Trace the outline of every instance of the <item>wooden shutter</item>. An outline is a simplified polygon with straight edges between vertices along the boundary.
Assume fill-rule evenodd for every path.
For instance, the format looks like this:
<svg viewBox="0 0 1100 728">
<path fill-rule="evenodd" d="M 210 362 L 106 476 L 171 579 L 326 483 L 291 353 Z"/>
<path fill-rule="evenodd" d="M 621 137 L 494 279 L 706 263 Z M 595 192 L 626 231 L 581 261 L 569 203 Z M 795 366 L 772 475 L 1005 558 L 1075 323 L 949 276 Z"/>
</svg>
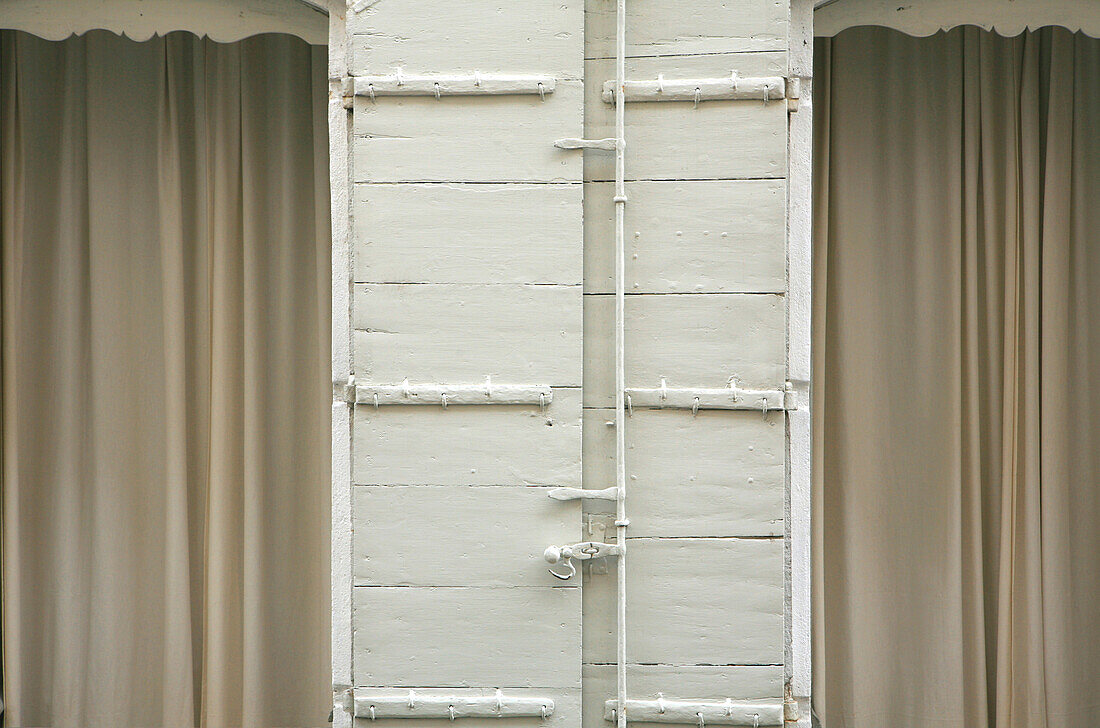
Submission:
<svg viewBox="0 0 1100 728">
<path fill-rule="evenodd" d="M 625 366 L 627 387 L 722 388 L 735 376 L 745 388 L 775 389 L 785 382 L 787 104 L 785 100 L 628 102 L 626 108 L 626 277 Z M 783 698 L 785 421 L 783 412 L 654 409 L 635 408 L 627 420 L 627 698 L 707 701 Z M 788 4 L 771 0 L 637 0 L 626 3 L 626 80 L 631 81 L 785 76 L 787 67 Z M 598 488 L 614 482 L 614 433 L 604 425 L 613 403 L 613 156 L 587 153 L 585 169 L 585 487 Z M 584 587 L 584 728 L 609 728 L 604 704 L 615 697 L 615 563 L 607 577 L 593 577 Z M 614 136 L 613 105 L 602 100 L 601 89 L 614 74 L 614 2 L 587 0 L 585 124 L 587 138 Z"/>
<path fill-rule="evenodd" d="M 351 181 L 353 415 L 351 425 L 354 713 L 363 721 L 431 715 L 497 725 L 492 709 L 523 726 L 609 728 L 609 701 L 616 700 L 616 558 L 592 559 L 568 582 L 548 574 L 542 550 L 583 541 L 614 541 L 613 502 L 550 499 L 553 488 L 606 489 L 615 485 L 615 151 L 559 148 L 558 140 L 607 140 L 617 133 L 605 83 L 615 78 L 615 2 L 611 0 L 473 0 L 461 3 L 358 1 L 348 15 L 348 92 L 354 90 L 349 174 Z M 788 3 L 774 0 L 630 0 L 627 13 L 626 81 L 659 88 L 650 102 L 626 97 L 625 367 L 627 391 L 651 390 L 626 417 L 627 513 L 627 700 L 661 701 L 648 721 L 674 722 L 727 701 L 757 701 L 768 720 L 781 721 L 784 686 L 784 529 L 787 474 L 787 295 Z M 684 408 L 696 390 L 727 391 L 767 392 L 763 409 Z M 699 97 L 665 101 L 664 90 L 699 81 Z M 544 717 L 510 701 L 553 701 L 553 713 Z M 668 389 L 689 399 L 662 408 Z M 738 724 L 732 711 L 709 722 Z"/>
<path fill-rule="evenodd" d="M 354 682 L 358 716 L 380 715 L 385 697 L 413 693 L 409 716 L 423 716 L 431 699 L 477 713 L 500 691 L 503 714 L 521 697 L 552 706 L 552 713 L 518 725 L 577 726 L 580 707 L 581 581 L 561 582 L 548 574 L 542 551 L 549 545 L 578 542 L 581 534 L 580 506 L 547 498 L 550 488 L 581 486 L 582 282 L 582 159 L 553 146 L 555 139 L 582 135 L 583 1 L 371 2 L 348 17 L 349 70 L 356 88 L 352 118 L 353 336 L 354 377 L 361 394 L 352 422 Z M 436 397 L 428 405 L 374 405 L 371 385 L 407 385 L 417 398 Z M 548 388 L 549 396 L 506 405 L 492 396 L 506 387 Z M 484 404 L 457 404 L 456 390 L 485 387 Z M 502 724 L 490 717 L 466 719 L 464 725 Z M 490 95 L 503 82 L 520 92 Z M 410 96 L 419 83 L 433 92 Z M 438 401 L 450 390 L 451 404 Z"/>
</svg>

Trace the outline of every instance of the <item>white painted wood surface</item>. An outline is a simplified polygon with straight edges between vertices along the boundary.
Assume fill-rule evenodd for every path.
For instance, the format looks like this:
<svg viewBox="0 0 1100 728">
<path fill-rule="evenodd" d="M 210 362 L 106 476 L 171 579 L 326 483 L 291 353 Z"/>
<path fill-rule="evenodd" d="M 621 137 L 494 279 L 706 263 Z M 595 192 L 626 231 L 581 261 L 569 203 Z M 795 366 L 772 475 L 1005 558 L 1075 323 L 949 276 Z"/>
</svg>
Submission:
<svg viewBox="0 0 1100 728">
<path fill-rule="evenodd" d="M 328 4 L 323 0 L 314 3 L 301 0 L 64 0 L 4 0 L 0 7 L 0 25 L 6 29 L 22 30 L 49 40 L 59 40 L 94 29 L 105 29 L 138 41 L 147 40 L 154 35 L 183 30 L 221 42 L 230 42 L 261 33 L 285 33 L 298 36 L 315 45 L 326 45 L 329 39 L 327 15 L 319 8 Z"/>
<path fill-rule="evenodd" d="M 354 74 L 551 74 L 558 86 L 545 97 L 356 98 L 353 146 L 357 233 L 354 294 L 356 376 L 360 382 L 479 382 L 546 383 L 556 387 L 546 413 L 494 407 L 356 407 L 353 437 L 356 496 L 355 680 L 358 685 L 556 688 L 553 724 L 577 728 L 579 715 L 567 706 L 581 682 L 581 576 L 563 588 L 550 588 L 541 549 L 582 539 L 579 512 L 604 510 L 610 503 L 550 500 L 549 487 L 581 487 L 581 403 L 600 408 L 613 402 L 610 297 L 584 296 L 582 373 L 581 252 L 587 293 L 611 291 L 612 190 L 602 182 L 584 184 L 584 233 L 579 215 L 582 169 L 586 180 L 611 180 L 613 153 L 555 148 L 556 139 L 612 137 L 612 111 L 600 96 L 613 64 L 593 59 L 581 71 L 579 3 L 473 1 L 456 7 L 383 1 L 369 4 L 354 20 Z M 630 105 L 627 120 L 627 291 L 627 296 L 627 386 L 724 387 L 732 375 L 746 387 L 776 388 L 786 380 L 785 221 L 788 113 L 784 102 L 744 101 Z M 629 657 L 630 673 L 631 697 L 777 698 L 782 695 L 783 630 L 784 420 L 782 413 L 637 411 L 627 422 L 631 536 L 628 564 Z M 787 3 L 768 0 L 705 0 L 694 6 L 663 1 L 629 10 L 630 79 L 786 76 Z M 583 663 L 613 661 L 615 561 L 606 575 L 591 574 L 584 588 Z M 584 487 L 605 488 L 613 479 L 607 410 L 588 409 L 584 419 Z M 603 703 L 614 696 L 614 666 L 585 665 L 584 728 L 604 728 Z M 612 2 L 588 0 L 588 55 L 605 59 Z"/>
<path fill-rule="evenodd" d="M 747 699 L 775 699 L 783 694 L 783 669 L 781 665 L 707 666 L 661 665 L 630 665 L 627 672 L 631 695 L 656 698 L 658 692 L 670 699 L 709 699 L 737 696 Z M 600 665 L 585 665 L 583 669 L 583 728 L 609 728 L 604 718 L 605 699 L 615 693 L 614 666 Z"/>
<path fill-rule="evenodd" d="M 786 189 L 785 180 L 627 182 L 626 237 L 626 290 L 637 293 L 782 292 L 785 286 L 785 257 L 784 252 Z M 612 183 L 586 183 L 584 187 L 585 292 L 608 293 L 613 291 L 613 256 L 609 245 L 614 217 Z"/>
<path fill-rule="evenodd" d="M 580 505 L 556 502 L 548 498 L 549 487 L 361 486 L 355 488 L 354 503 L 357 528 L 355 532 L 355 585 L 424 586 L 556 586 L 561 583 L 549 574 L 542 553 L 547 546 L 575 542 L 580 536 Z"/>
<path fill-rule="evenodd" d="M 627 442 L 631 536 L 783 536 L 785 442 L 783 417 L 777 414 L 765 421 L 758 413 L 736 412 L 701 412 L 694 418 L 683 412 L 637 411 L 628 419 Z M 599 489 L 614 481 L 614 430 L 606 425 L 611 410 L 589 409 L 584 414 L 583 480 L 586 488 Z"/>
<path fill-rule="evenodd" d="M 674 665 L 783 664 L 784 571 L 782 539 L 658 539 L 632 538 L 628 543 L 626 565 L 630 589 L 627 607 L 629 658 L 631 662 Z M 584 586 L 584 660 L 588 663 L 614 662 L 614 613 L 605 607 L 614 600 L 614 563 L 606 576 L 595 576 Z"/>
<path fill-rule="evenodd" d="M 787 3 L 774 0 L 696 0 L 692 2 L 655 2 L 637 3 L 628 7 L 626 35 L 626 52 L 628 57 L 645 56 L 682 56 L 698 54 L 785 50 L 787 45 Z M 615 6 L 610 0 L 590 0 L 585 7 L 585 58 L 614 58 Z"/>
<path fill-rule="evenodd" d="M 578 688 L 580 681 L 580 645 L 576 632 L 582 590 L 575 586 L 557 587 L 463 587 L 459 588 L 355 587 L 355 681 L 358 686 L 396 687 L 433 686 Z"/>
<path fill-rule="evenodd" d="M 523 717 L 464 717 L 455 728 L 578 728 L 581 700 L 580 688 L 545 687 L 541 688 L 512 688 L 502 689 L 504 696 L 519 699 L 538 699 L 554 695 L 554 711 L 547 719 Z M 412 686 L 416 697 L 440 699 L 447 697 L 454 697 L 495 701 L 497 687 L 461 688 L 449 687 L 445 688 Z M 380 717 L 376 720 L 360 719 L 356 721 L 356 728 L 416 728 L 422 725 L 451 725 L 446 719 L 424 723 L 417 720 Z M 394 690 L 390 688 L 373 688 L 357 687 L 356 695 L 365 697 L 375 694 L 394 694 Z"/>
<path fill-rule="evenodd" d="M 350 18 L 352 75 L 387 73 L 400 66 L 411 73 L 454 73 L 459 72 L 538 73 L 579 80 L 582 71 L 584 8 L 583 0 L 517 2 L 508 0 L 468 0 L 443 6 L 422 0 L 409 2 L 380 0 Z"/>
<path fill-rule="evenodd" d="M 368 406 L 355 407 L 353 438 L 353 480 L 358 485 L 534 485 L 579 487 L 581 483 L 581 395 L 577 389 L 556 390 L 554 400 L 544 413 L 536 409 L 487 406 L 454 408 L 402 407 L 375 408 Z"/>
<path fill-rule="evenodd" d="M 737 376 L 744 388 L 770 388 L 782 385 L 785 377 L 785 318 L 783 296 L 773 295 L 720 294 L 716 295 L 647 295 L 627 296 L 626 307 L 627 324 L 626 361 L 628 387 L 656 387 L 664 377 L 670 387 L 725 387 L 730 376 Z M 586 295 L 584 303 L 585 330 L 592 333 L 585 340 L 584 398 L 586 406 L 607 407 L 613 404 L 613 347 L 610 341 L 597 332 L 607 331 L 613 316 L 613 302 L 610 296 Z"/>
<path fill-rule="evenodd" d="M 580 152 L 560 150 L 552 145 L 557 138 L 581 136 L 582 82 L 559 80 L 555 92 L 542 99 L 538 96 L 432 97 L 395 97 L 376 102 L 358 95 L 355 99 L 355 181 L 396 182 L 572 182 L 580 180 Z"/>
<path fill-rule="evenodd" d="M 786 143 L 787 113 L 785 101 L 771 102 L 711 101 L 694 108 L 691 104 L 633 104 L 630 108 L 626 160 L 627 180 L 663 179 L 667 180 L 781 178 L 786 176 Z M 786 54 L 777 52 L 682 57 L 638 58 L 627 61 L 627 78 L 655 79 L 660 72 L 668 79 L 729 76 L 734 70 L 745 76 L 782 76 L 786 70 Z M 604 83 L 614 77 L 612 61 L 586 61 L 585 86 L 585 138 L 600 138 L 614 135 L 614 107 L 601 101 Z M 584 161 L 584 180 L 605 181 L 615 179 L 611 155 L 588 152 Z"/>
<path fill-rule="evenodd" d="M 788 603 L 785 615 L 785 671 L 790 693 L 799 710 L 798 728 L 811 728 L 811 616 L 812 586 L 811 567 L 812 417 L 809 382 L 811 375 L 812 268 L 813 108 L 813 0 L 793 0 L 791 7 L 791 33 L 790 76 L 801 80 L 803 98 L 796 113 L 791 116 L 790 134 L 788 273 L 788 375 L 799 394 L 799 408 L 788 417 L 788 493 L 786 527 Z"/>
<path fill-rule="evenodd" d="M 581 384 L 582 311 L 580 286 L 405 285 L 360 285 L 354 286 L 353 307 L 355 370 L 359 382 L 397 384 L 406 378 L 421 382 L 479 382 L 489 375 L 496 381 L 574 386 Z"/>
<path fill-rule="evenodd" d="M 551 3 L 478 0 L 456 4 L 383 1 L 364 4 L 352 21 L 352 71 L 360 94 L 353 102 L 353 178 L 357 185 L 356 279 L 353 289 L 354 357 L 358 384 L 437 383 L 552 385 L 552 401 L 542 406 L 355 407 L 353 472 L 357 487 L 355 681 L 358 686 L 520 688 L 555 701 L 555 713 L 539 725 L 574 728 L 579 724 L 581 600 L 580 579 L 564 585 L 549 575 L 542 557 L 547 546 L 579 541 L 581 504 L 550 500 L 551 487 L 580 487 L 582 348 L 582 163 L 579 154 L 554 147 L 554 140 L 583 133 L 583 5 L 575 0 Z M 526 95 L 486 96 L 498 76 L 538 76 Z M 388 76 L 396 88 L 398 70 L 427 97 L 381 96 Z M 371 100 L 364 76 L 382 77 Z"/>
<path fill-rule="evenodd" d="M 350 288 L 352 235 L 350 208 L 350 118 L 343 102 L 343 79 L 346 75 L 345 3 L 341 0 L 332 0 L 327 26 L 329 46 L 328 61 L 329 90 L 327 108 L 329 157 L 331 248 L 331 375 L 335 391 L 345 387 L 352 374 Z M 332 728 L 352 728 L 354 720 L 351 697 L 353 646 L 352 610 L 353 554 L 352 536 L 353 524 L 351 488 L 351 407 L 342 399 L 334 398 L 331 408 L 331 531 L 330 580 L 331 612 L 330 633 L 332 705 Z"/>
<path fill-rule="evenodd" d="M 581 257 L 577 255 L 578 240 L 582 238 L 581 184 L 356 184 L 353 205 L 359 232 L 354 253 L 355 280 L 360 282 L 524 284 L 537 283 L 581 284 Z"/>
<path fill-rule="evenodd" d="M 832 36 L 849 27 L 870 25 L 890 27 L 914 36 L 927 36 L 943 30 L 963 25 L 974 25 L 1007 36 L 1017 35 L 1028 28 L 1034 29 L 1051 25 L 1064 27 L 1100 38 L 1100 4 L 1092 0 L 965 0 L 910 0 L 904 4 L 891 0 L 836 0 L 814 12 L 814 34 L 818 36 Z"/>
</svg>

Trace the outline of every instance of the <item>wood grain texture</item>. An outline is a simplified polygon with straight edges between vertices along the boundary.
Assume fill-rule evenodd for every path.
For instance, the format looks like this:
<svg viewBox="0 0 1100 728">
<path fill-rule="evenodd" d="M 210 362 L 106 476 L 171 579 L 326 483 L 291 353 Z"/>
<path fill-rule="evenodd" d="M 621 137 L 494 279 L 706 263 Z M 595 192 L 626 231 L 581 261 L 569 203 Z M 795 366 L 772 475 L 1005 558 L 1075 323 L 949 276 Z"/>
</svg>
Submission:
<svg viewBox="0 0 1100 728">
<path fill-rule="evenodd" d="M 406 377 L 417 383 L 481 384 L 488 375 L 501 384 L 549 384 L 555 386 L 581 385 L 582 311 L 581 286 L 534 286 L 359 284 L 353 290 L 353 336 L 355 375 L 359 381 L 381 384 L 401 383 Z"/>
<path fill-rule="evenodd" d="M 581 483 L 581 396 L 579 390 L 555 390 L 553 401 L 542 414 L 537 407 L 471 406 L 449 408 L 417 406 L 356 407 L 353 416 L 353 482 L 359 485 L 534 485 L 579 487 Z"/>
<path fill-rule="evenodd" d="M 626 180 L 646 180 L 781 178 L 786 176 L 787 132 L 787 104 L 781 100 L 765 104 L 761 101 L 712 101 L 700 103 L 697 108 L 690 102 L 632 103 L 626 113 Z M 734 69 L 744 76 L 769 76 L 786 74 L 786 53 L 752 53 L 744 54 L 630 59 L 627 63 L 628 80 L 651 80 L 662 72 L 667 79 L 729 76 Z M 614 136 L 614 106 L 601 100 L 603 83 L 615 77 L 613 60 L 586 61 L 584 137 L 592 139 Z M 592 152 L 585 154 L 584 179 L 589 182 L 614 180 L 614 155 Z"/>
<path fill-rule="evenodd" d="M 627 676 L 629 694 L 654 700 L 659 692 L 669 699 L 774 699 L 783 695 L 783 666 L 704 666 L 636 665 L 628 665 Z M 582 670 L 583 691 L 582 728 L 609 728 L 612 724 L 604 720 L 604 702 L 616 698 L 615 669 L 614 665 L 585 665 Z"/>
<path fill-rule="evenodd" d="M 431 73 L 484 72 L 549 74 L 562 78 L 580 79 L 583 53 L 584 0 L 527 0 L 467 0 L 463 2 L 442 4 L 420 0 L 380 0 L 359 13 L 348 13 L 351 74 L 388 73 L 399 66 L 411 73 Z"/>
<path fill-rule="evenodd" d="M 781 51 L 787 48 L 788 22 L 788 3 L 781 0 L 696 0 L 690 3 L 672 2 L 635 3 L 627 9 L 626 52 L 628 56 L 648 56 L 725 53 L 744 51 Z M 613 58 L 615 37 L 615 2 L 611 0 L 590 0 L 585 6 L 585 58 Z"/>
<path fill-rule="evenodd" d="M 664 376 L 669 387 L 724 387 L 730 376 L 737 376 L 743 388 L 773 389 L 782 385 L 785 374 L 785 329 L 784 298 L 778 295 L 708 294 L 704 295 L 650 295 L 628 296 L 626 302 L 626 367 L 628 387 L 656 387 Z M 586 407 L 607 407 L 613 405 L 614 383 L 614 358 L 613 337 L 614 300 L 612 296 L 586 295 L 584 299 L 584 395 Z"/>
<path fill-rule="evenodd" d="M 578 688 L 580 681 L 580 623 L 581 589 L 576 587 L 491 588 L 377 587 L 354 587 L 355 685 L 387 687 L 436 686 L 477 687 L 543 687 Z"/>
<path fill-rule="evenodd" d="M 352 209 L 357 223 L 353 256 L 356 282 L 408 282 L 482 284 L 525 283 L 577 285 L 582 279 L 582 258 L 578 251 L 582 234 L 582 190 L 580 184 L 356 184 Z"/>
<path fill-rule="evenodd" d="M 581 692 L 579 688 L 545 687 L 530 688 L 512 688 L 504 691 L 505 698 L 551 698 L 554 702 L 554 712 L 547 719 L 515 718 L 508 717 L 496 718 L 462 718 L 460 728 L 553 728 L 580 728 Z M 417 697 L 472 696 L 491 698 L 495 697 L 496 687 L 468 688 L 447 688 L 412 686 Z M 424 725 L 444 726 L 445 721 L 423 721 L 404 719 L 379 719 L 372 721 L 368 718 L 356 720 L 354 728 L 417 728 Z M 364 693 L 362 689 L 357 689 L 357 694 Z"/>
<path fill-rule="evenodd" d="M 547 488 L 525 487 L 495 487 L 361 486 L 353 489 L 356 526 L 354 544 L 355 585 L 420 586 L 557 586 L 561 583 L 549 574 L 542 554 L 545 547 L 576 542 L 581 535 L 579 502 L 565 503 L 550 500 Z"/>
<path fill-rule="evenodd" d="M 560 150 L 552 145 L 557 138 L 582 136 L 583 98 L 582 81 L 559 81 L 554 92 L 543 98 L 531 96 L 443 97 L 391 97 L 373 102 L 367 97 L 354 98 L 354 179 L 358 182 L 571 182 L 581 181 L 581 152 Z"/>
<path fill-rule="evenodd" d="M 630 182 L 625 186 L 628 198 L 625 215 L 626 289 L 633 293 L 700 292 L 781 292 L 785 289 L 786 185 L 784 180 Z M 609 293 L 614 291 L 614 223 L 613 182 L 585 183 L 584 188 L 584 292 Z"/>
<path fill-rule="evenodd" d="M 627 549 L 627 636 L 629 661 L 650 664 L 783 664 L 783 543 L 781 539 L 630 539 Z M 584 662 L 589 663 L 614 662 L 615 648 L 614 590 L 616 566 L 611 564 L 607 575 L 594 576 L 584 587 Z"/>
<path fill-rule="evenodd" d="M 630 536 L 782 536 L 784 532 L 785 452 L 784 416 L 773 412 L 766 421 L 758 412 L 700 411 L 696 417 L 685 411 L 636 410 L 627 420 L 626 435 Z M 614 429 L 605 423 L 613 418 L 613 410 L 584 410 L 583 479 L 586 488 L 598 489 L 614 483 Z"/>
</svg>

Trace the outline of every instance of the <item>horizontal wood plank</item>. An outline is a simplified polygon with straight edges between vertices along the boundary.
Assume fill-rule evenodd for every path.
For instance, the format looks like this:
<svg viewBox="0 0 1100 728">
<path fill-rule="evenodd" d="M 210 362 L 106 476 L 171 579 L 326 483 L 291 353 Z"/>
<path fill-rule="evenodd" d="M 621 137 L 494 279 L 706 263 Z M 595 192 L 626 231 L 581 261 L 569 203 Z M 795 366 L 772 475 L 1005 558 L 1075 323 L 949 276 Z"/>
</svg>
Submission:
<svg viewBox="0 0 1100 728">
<path fill-rule="evenodd" d="M 536 283 L 581 284 L 582 192 L 580 184 L 361 184 L 355 186 L 353 210 L 355 216 L 354 275 L 358 282 L 454 283 L 471 284 Z"/>
<path fill-rule="evenodd" d="M 772 0 L 696 0 L 689 3 L 665 2 L 635 3 L 627 9 L 626 50 L 627 56 L 650 56 L 785 50 L 787 46 L 789 3 Z M 611 0 L 590 0 L 585 7 L 585 58 L 613 58 L 615 54 L 615 28 L 616 4 Z"/>
<path fill-rule="evenodd" d="M 627 637 L 629 662 L 652 664 L 783 664 L 783 543 L 781 539 L 629 539 L 627 549 Z M 590 664 L 615 661 L 615 565 L 611 564 L 607 575 L 594 575 L 584 588 L 584 661 Z"/>
<path fill-rule="evenodd" d="M 477 0 L 442 4 L 422 1 L 374 2 L 360 13 L 348 12 L 349 66 L 352 75 L 388 73 L 398 66 L 411 73 L 433 73 L 480 72 L 550 74 L 562 78 L 580 79 L 583 52 L 584 0 L 571 0 L 519 2 L 515 0 Z"/>
<path fill-rule="evenodd" d="M 528 487 L 394 486 L 359 486 L 354 489 L 354 569 L 356 585 L 417 586 L 558 586 L 561 582 L 550 575 L 543 554 L 545 547 L 577 542 L 579 536 L 580 502 L 562 503 L 548 498 L 549 488 Z"/>
<path fill-rule="evenodd" d="M 407 378 L 418 383 L 478 384 L 488 376 L 499 383 L 574 386 L 581 384 L 582 294 L 580 286 L 358 284 L 353 289 L 354 363 L 357 380 L 378 384 L 396 384 Z"/>
<path fill-rule="evenodd" d="M 576 182 L 581 180 L 581 158 L 578 152 L 554 148 L 555 139 L 581 136 L 583 111 L 582 81 L 559 81 L 554 91 L 541 99 L 538 95 L 508 96 L 418 97 L 354 98 L 353 179 L 357 182 Z"/>
<path fill-rule="evenodd" d="M 700 411 L 694 418 L 689 411 L 636 410 L 627 420 L 626 435 L 630 536 L 782 536 L 784 532 L 785 454 L 785 423 L 782 413 L 772 413 L 766 420 L 757 412 Z M 584 413 L 583 480 L 586 488 L 599 489 L 614 484 L 615 429 L 605 424 L 613 418 L 613 410 L 591 409 Z"/>
<path fill-rule="evenodd" d="M 787 133 L 787 105 L 783 99 L 765 104 L 761 101 L 706 101 L 696 107 L 690 102 L 629 103 L 626 115 L 625 175 L 627 180 L 675 180 L 781 178 L 786 176 Z M 656 79 L 660 72 L 667 78 L 727 77 L 736 69 L 742 76 L 786 74 L 785 53 L 752 53 L 727 55 L 630 59 L 627 65 L 628 80 Z M 585 90 L 585 137 L 592 139 L 615 136 L 614 105 L 604 102 L 601 97 L 604 82 L 614 78 L 613 60 L 586 61 Z M 584 156 L 584 179 L 588 181 L 614 181 L 614 154 L 592 152 Z"/>
<path fill-rule="evenodd" d="M 628 201 L 625 210 L 626 289 L 633 293 L 700 292 L 784 292 L 786 285 L 786 184 L 784 180 L 697 181 L 629 182 L 626 186 Z M 614 291 L 614 184 L 607 181 L 584 185 L 584 283 L 586 292 L 609 293 Z"/>
<path fill-rule="evenodd" d="M 555 390 L 553 400 L 542 413 L 538 407 L 488 406 L 437 407 L 421 406 L 355 407 L 353 426 L 353 481 L 360 485 L 530 485 L 579 487 L 581 483 L 581 393 L 576 389 Z"/>
<path fill-rule="evenodd" d="M 389 687 L 432 686 L 481 687 L 550 687 L 577 688 L 580 683 L 580 623 L 581 589 L 574 587 L 479 587 L 459 588 L 362 586 L 353 588 L 354 678 L 356 685 Z M 493 568 L 492 560 L 486 560 L 486 568 Z"/>
<path fill-rule="evenodd" d="M 785 376 L 785 326 L 784 297 L 779 295 L 703 294 L 697 295 L 648 295 L 626 296 L 626 374 L 628 387 L 658 387 L 663 376 L 669 387 L 724 387 L 730 376 L 737 376 L 743 388 L 775 389 L 782 386 Z M 586 407 L 608 407 L 614 404 L 614 296 L 586 295 L 584 299 L 584 394 Z"/>
</svg>

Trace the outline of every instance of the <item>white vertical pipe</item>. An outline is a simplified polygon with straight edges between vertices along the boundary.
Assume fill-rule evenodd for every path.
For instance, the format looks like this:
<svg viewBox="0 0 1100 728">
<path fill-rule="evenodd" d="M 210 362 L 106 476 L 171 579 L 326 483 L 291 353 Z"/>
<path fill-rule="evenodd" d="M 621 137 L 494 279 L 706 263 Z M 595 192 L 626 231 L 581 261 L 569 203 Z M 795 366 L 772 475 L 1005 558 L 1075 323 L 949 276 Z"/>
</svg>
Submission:
<svg viewBox="0 0 1100 728">
<path fill-rule="evenodd" d="M 625 64 L 626 0 L 617 0 L 616 31 L 616 84 L 615 107 L 616 132 L 615 197 L 616 221 L 615 332 L 616 354 L 615 366 L 616 378 L 616 480 L 617 484 L 616 539 L 620 552 L 617 568 L 617 728 L 626 728 L 626 704 L 627 696 L 626 673 L 626 532 L 628 523 L 626 512 L 625 415 L 625 262 L 624 217 L 626 200 L 625 187 Z"/>
</svg>

